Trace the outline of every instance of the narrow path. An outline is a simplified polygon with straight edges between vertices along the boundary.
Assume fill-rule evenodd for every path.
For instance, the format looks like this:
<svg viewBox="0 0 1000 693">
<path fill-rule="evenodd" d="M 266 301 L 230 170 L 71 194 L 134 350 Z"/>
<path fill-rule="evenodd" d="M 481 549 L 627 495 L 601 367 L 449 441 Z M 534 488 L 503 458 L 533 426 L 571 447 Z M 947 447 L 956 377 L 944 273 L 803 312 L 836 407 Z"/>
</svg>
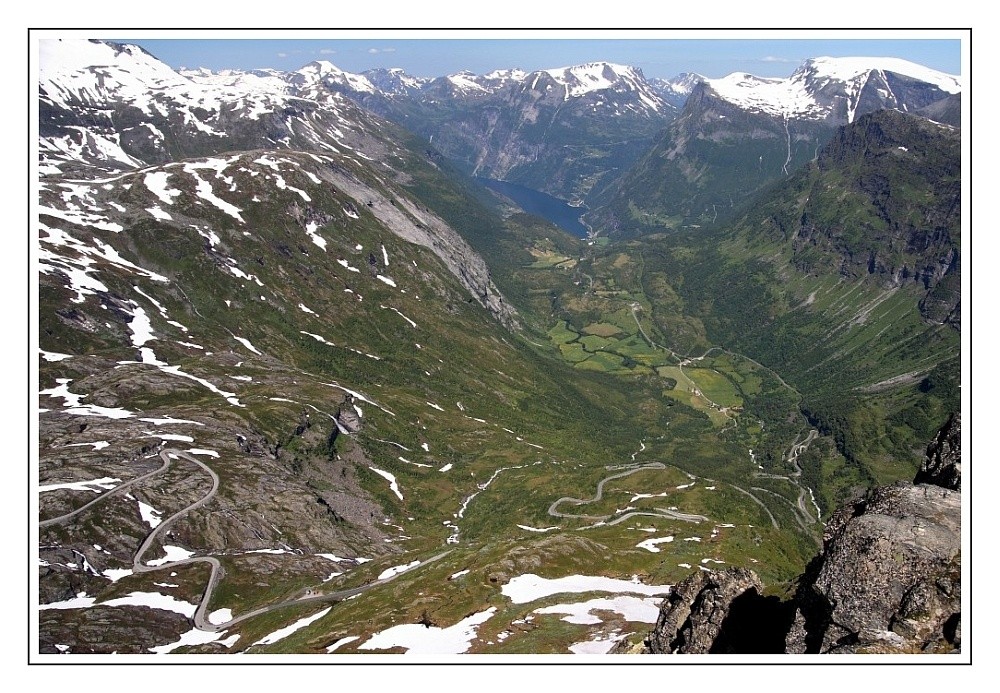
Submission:
<svg viewBox="0 0 1000 693">
<path fill-rule="evenodd" d="M 803 517 L 800 513 L 801 506 L 794 503 L 784 496 L 772 490 L 760 487 L 751 487 L 752 490 L 769 494 L 779 499 L 788 505 L 792 510 L 792 514 L 796 522 L 803 531 L 807 533 L 809 532 L 808 524 L 812 524 L 812 516 L 806 511 Z M 800 488 L 800 494 L 798 501 L 800 504 L 805 491 Z"/>
<path fill-rule="evenodd" d="M 798 489 L 798 495 L 794 504 L 787 498 L 773 491 L 759 487 L 752 487 L 753 490 L 765 492 L 781 499 L 791 506 L 797 524 L 808 533 L 810 525 L 820 522 L 821 514 L 817 506 L 815 516 L 808 508 L 805 500 L 807 495 L 811 496 L 811 490 L 801 485 L 799 479 L 802 474 L 802 468 L 798 461 L 798 457 L 807 450 L 811 442 L 819 436 L 818 430 L 811 429 L 804 440 L 800 444 L 798 435 L 793 441 L 785 458 L 794 467 L 794 471 L 788 475 L 769 474 L 755 471 L 752 477 L 762 479 L 771 479 L 787 481 Z M 754 496 L 748 493 L 752 497 L 763 506 L 763 503 Z"/>
<path fill-rule="evenodd" d="M 794 441 L 786 457 L 788 462 L 792 464 L 795 470 L 791 476 L 800 477 L 802 473 L 801 465 L 798 462 L 799 455 L 806 451 L 813 440 L 819 436 L 817 429 L 810 429 L 806 438 L 802 443 L 798 443 L 798 435 Z"/>
<path fill-rule="evenodd" d="M 665 465 L 658 462 L 646 464 L 617 474 L 610 475 L 598 482 L 596 493 L 593 499 L 586 500 L 569 497 L 563 497 L 556 500 L 549 506 L 548 513 L 554 517 L 561 517 L 603 520 L 610 519 L 611 515 L 601 517 L 569 514 L 558 512 L 555 507 L 565 502 L 577 505 L 583 505 L 600 501 L 603 497 L 603 490 L 604 486 L 608 481 L 628 476 L 642 470 L 655 469 L 666 469 Z"/>
</svg>

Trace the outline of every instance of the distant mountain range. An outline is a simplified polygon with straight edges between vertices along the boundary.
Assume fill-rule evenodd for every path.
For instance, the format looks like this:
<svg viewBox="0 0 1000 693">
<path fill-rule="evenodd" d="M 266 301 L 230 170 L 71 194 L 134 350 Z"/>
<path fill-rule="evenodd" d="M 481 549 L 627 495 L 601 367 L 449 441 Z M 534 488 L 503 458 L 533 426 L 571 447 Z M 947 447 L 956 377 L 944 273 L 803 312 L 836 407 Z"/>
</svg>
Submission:
<svg viewBox="0 0 1000 693">
<path fill-rule="evenodd" d="M 657 229 L 709 225 L 730 217 L 751 196 L 816 157 L 818 151 L 833 135 L 836 127 L 853 122 L 862 115 L 881 109 L 936 115 L 949 125 L 960 125 L 960 80 L 903 60 L 883 58 L 818 58 L 807 61 L 787 79 L 766 79 L 738 72 L 721 79 L 702 79 L 693 86 L 682 111 L 657 138 L 655 145 L 590 204 L 604 209 L 593 215 L 592 225 L 606 227 L 614 234 L 632 236 Z"/>
<path fill-rule="evenodd" d="M 138 47 L 78 41 L 69 49 L 52 44 L 45 49 L 39 84 L 44 117 L 43 166 L 54 166 L 60 161 L 118 162 L 121 166 L 164 161 L 180 147 L 192 152 L 214 150 L 213 138 L 235 138 L 239 145 L 296 147 L 331 137 L 343 147 L 354 147 L 362 133 L 353 128 L 313 120 L 321 103 L 325 109 L 344 108 L 344 97 L 422 136 L 458 167 L 471 174 L 513 182 L 605 210 L 591 216 L 595 223 L 627 235 L 651 228 L 717 221 L 747 196 L 813 158 L 835 127 L 881 107 L 932 114 L 958 125 L 960 79 L 894 58 L 819 58 L 808 60 L 787 79 L 761 78 L 739 72 L 717 80 L 687 72 L 671 80 L 647 80 L 638 68 L 603 62 L 529 72 L 512 68 L 480 75 L 464 72 L 431 79 L 409 76 L 399 69 L 377 69 L 358 74 L 347 72 L 326 61 L 315 61 L 294 72 L 172 70 Z M 121 104 L 120 113 L 90 107 L 111 100 Z"/>
</svg>

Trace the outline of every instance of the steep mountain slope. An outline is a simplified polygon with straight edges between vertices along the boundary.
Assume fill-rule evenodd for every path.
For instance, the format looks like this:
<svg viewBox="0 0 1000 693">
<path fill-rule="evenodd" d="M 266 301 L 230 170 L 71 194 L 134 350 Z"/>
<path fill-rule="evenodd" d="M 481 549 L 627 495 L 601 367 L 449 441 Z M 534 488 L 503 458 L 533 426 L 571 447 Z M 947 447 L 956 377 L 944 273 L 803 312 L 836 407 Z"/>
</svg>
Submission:
<svg viewBox="0 0 1000 693">
<path fill-rule="evenodd" d="M 566 199 L 583 200 L 629 166 L 650 143 L 652 137 L 672 119 L 677 109 L 659 96 L 637 68 L 602 62 L 540 71 L 504 70 L 482 75 L 459 73 L 427 81 L 405 78 L 406 89 L 372 90 L 339 82 L 328 82 L 329 87 L 431 140 L 434 147 L 470 174 L 518 183 Z M 365 73 L 365 79 L 385 78 L 382 72 Z"/>
<path fill-rule="evenodd" d="M 883 58 L 818 58 L 807 61 L 788 79 L 759 78 L 742 72 L 720 79 L 703 79 L 695 85 L 685 103 L 684 110 L 634 167 L 593 203 L 606 206 L 589 216 L 591 225 L 607 228 L 610 234 L 629 237 L 649 231 L 716 223 L 732 216 L 751 197 L 772 182 L 788 177 L 794 170 L 815 157 L 818 150 L 833 135 L 835 128 L 876 110 L 888 108 L 903 111 L 919 111 L 946 102 L 954 105 L 961 86 L 958 79 L 903 60 Z"/>
<path fill-rule="evenodd" d="M 348 162 L 379 161 L 397 176 L 413 162 L 414 155 L 402 145 L 410 136 L 322 88 L 324 73 L 305 67 L 296 90 L 311 98 L 293 96 L 285 79 L 241 73 L 193 73 L 183 77 L 138 47 L 90 41 L 58 42 L 43 42 L 40 78 L 40 170 L 43 176 L 65 171 L 93 174 L 93 169 L 112 171 L 199 155 L 272 148 L 314 150 L 327 153 L 346 153 Z M 374 209 L 379 219 L 399 221 L 400 233 L 410 241 L 432 249 L 476 298 L 505 322 L 512 321 L 512 313 L 490 281 L 488 270 L 458 234 L 437 222 L 427 223 L 415 209 L 396 211 L 391 204 Z M 200 189 L 207 185 L 194 173 Z"/>
<path fill-rule="evenodd" d="M 771 190 L 731 226 L 711 233 L 693 233 L 641 245 L 656 321 L 671 342 L 689 349 L 702 349 L 706 340 L 748 355 L 773 368 L 805 397 L 801 405 L 821 433 L 832 435 L 849 465 L 871 480 L 890 481 L 915 470 L 914 446 L 931 435 L 958 403 L 960 302 L 960 134 L 956 129 L 893 111 L 878 111 L 844 127 L 820 153 L 816 161 Z M 828 464 L 821 473 L 833 486 L 854 484 L 846 470 L 836 482 Z M 679 321 L 674 313 L 678 306 L 696 321 Z"/>
</svg>

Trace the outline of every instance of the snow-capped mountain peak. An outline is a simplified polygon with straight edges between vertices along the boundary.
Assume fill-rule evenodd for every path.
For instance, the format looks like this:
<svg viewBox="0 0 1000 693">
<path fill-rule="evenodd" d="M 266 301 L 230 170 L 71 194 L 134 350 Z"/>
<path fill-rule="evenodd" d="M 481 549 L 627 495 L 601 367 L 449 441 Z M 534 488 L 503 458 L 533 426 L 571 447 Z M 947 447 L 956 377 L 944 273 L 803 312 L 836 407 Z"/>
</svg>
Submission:
<svg viewBox="0 0 1000 693">
<path fill-rule="evenodd" d="M 146 75 L 161 75 L 172 70 L 139 46 L 84 39 L 47 39 L 39 41 L 39 76 L 43 80 L 102 67 L 122 67 L 127 64 L 134 70 L 144 71 Z"/>
<path fill-rule="evenodd" d="M 470 96 L 479 96 L 496 93 L 504 89 L 521 87 L 529 91 L 558 89 L 564 101 L 589 96 L 608 89 L 634 93 L 639 101 L 639 108 L 658 112 L 664 105 L 638 68 L 606 62 L 594 62 L 579 65 L 538 70 L 529 73 L 520 69 L 495 70 L 484 75 L 477 75 L 468 71 L 463 71 L 446 76 L 445 80 L 457 93 Z"/>
<path fill-rule="evenodd" d="M 571 87 L 571 96 L 578 96 L 588 92 L 608 88 L 621 79 L 635 78 L 635 68 L 603 62 L 597 62 L 573 66 L 543 70 L 558 82 Z"/>
<path fill-rule="evenodd" d="M 481 78 L 470 71 L 463 70 L 457 73 L 447 75 L 445 79 L 455 88 L 459 91 L 467 93 L 472 92 L 488 92 L 487 87 L 480 83 Z"/>
<path fill-rule="evenodd" d="M 319 60 L 310 63 L 296 71 L 292 75 L 292 82 L 304 86 L 308 85 L 333 84 L 343 86 L 357 92 L 364 92 L 373 93 L 377 90 L 365 76 L 345 71 L 325 60 Z"/>
<path fill-rule="evenodd" d="M 815 80 L 826 78 L 843 82 L 849 82 L 867 76 L 871 71 L 890 72 L 909 77 L 931 84 L 948 93 L 960 93 L 961 83 L 959 78 L 903 59 L 888 57 L 848 57 L 844 58 L 818 57 L 806 61 L 792 76 L 792 80 L 810 78 Z"/>
<path fill-rule="evenodd" d="M 631 94 L 631 98 L 638 99 L 633 108 L 659 113 L 665 105 L 663 101 L 645 79 L 639 68 L 606 62 L 593 62 L 579 65 L 541 70 L 525 75 L 523 82 L 533 89 L 549 80 L 562 87 L 564 101 L 582 97 L 599 98 L 603 103 L 609 100 L 599 97 L 600 92 L 608 90 L 619 93 L 612 101 L 619 103 L 621 94 Z"/>
<path fill-rule="evenodd" d="M 662 89 L 678 95 L 689 95 L 697 84 L 706 80 L 705 76 L 695 73 L 682 73 L 671 79 L 665 79 L 655 78 L 649 81 L 653 84 L 658 86 Z"/>
<path fill-rule="evenodd" d="M 796 116 L 803 117 L 818 116 L 820 108 L 808 90 L 800 83 L 791 79 L 771 78 L 762 78 L 743 72 L 731 74 L 723 78 L 704 80 L 721 97 L 746 109 L 786 117 Z"/>
<path fill-rule="evenodd" d="M 364 71 L 362 75 L 374 88 L 376 94 L 388 97 L 404 97 L 415 93 L 432 80 L 424 78 L 419 78 L 408 74 L 401 68 L 376 68 Z"/>
<path fill-rule="evenodd" d="M 348 73 L 327 62 L 311 63 L 297 72 L 183 69 L 178 72 L 137 46 L 85 40 L 71 41 L 41 40 L 39 58 L 39 98 L 54 113 L 62 113 L 40 138 L 40 170 L 44 175 L 58 174 L 68 166 L 111 172 L 125 170 L 166 160 L 180 143 L 200 141 L 197 151 L 224 150 L 233 134 L 230 125 L 236 120 L 254 124 L 240 134 L 262 146 L 292 149 L 294 140 L 301 147 L 304 142 L 334 151 L 351 151 L 363 136 L 365 115 L 330 90 L 331 85 L 349 84 L 355 91 L 375 91 L 366 77 Z M 323 116 L 315 120 L 305 114 L 321 107 Z"/>
<path fill-rule="evenodd" d="M 149 87 L 169 90 L 184 86 L 188 81 L 138 46 L 115 44 L 94 40 L 51 39 L 39 41 L 39 84 L 43 97 L 64 108 L 72 101 L 87 103 L 104 102 L 106 95 L 113 94 L 120 99 L 132 103 L 145 112 L 149 113 Z"/>
<path fill-rule="evenodd" d="M 663 100 L 675 108 L 682 108 L 689 95 L 699 83 L 704 82 L 706 78 L 696 73 L 682 73 L 670 79 L 654 78 L 647 80 L 653 91 Z"/>
<path fill-rule="evenodd" d="M 808 60 L 788 78 L 764 78 L 744 73 L 734 73 L 722 78 L 703 80 L 719 97 L 746 110 L 784 118 L 844 123 L 853 121 L 859 110 L 866 112 L 878 108 L 897 108 L 907 110 L 922 107 L 936 100 L 962 91 L 959 78 L 899 58 L 859 57 L 836 58 L 822 57 Z"/>
</svg>

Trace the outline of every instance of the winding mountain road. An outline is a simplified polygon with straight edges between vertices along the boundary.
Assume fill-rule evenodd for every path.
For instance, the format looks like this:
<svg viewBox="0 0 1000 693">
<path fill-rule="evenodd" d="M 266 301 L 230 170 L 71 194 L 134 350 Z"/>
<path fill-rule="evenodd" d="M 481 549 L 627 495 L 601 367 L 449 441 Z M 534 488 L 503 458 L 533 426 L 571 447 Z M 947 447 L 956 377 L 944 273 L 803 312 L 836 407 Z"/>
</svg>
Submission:
<svg viewBox="0 0 1000 693">
<path fill-rule="evenodd" d="M 219 624 L 209 623 L 206 613 L 214 591 L 225 572 L 218 559 L 211 556 L 196 556 L 155 565 L 143 564 L 141 559 L 160 535 L 174 522 L 208 503 L 217 493 L 220 481 L 218 476 L 207 464 L 188 453 L 177 449 L 164 449 L 158 454 L 164 462 L 160 467 L 115 488 L 71 512 L 39 522 L 40 528 L 64 523 L 111 496 L 119 495 L 129 488 L 167 469 L 174 460 L 184 460 L 196 465 L 209 474 L 212 479 L 212 487 L 202 498 L 176 512 L 158 525 L 148 534 L 133 556 L 132 567 L 133 573 L 140 574 L 164 570 L 197 563 L 206 563 L 210 565 L 210 574 L 193 618 L 194 625 L 199 631 L 218 632 L 255 617 L 295 605 L 340 601 L 386 583 L 405 573 L 449 555 L 450 550 L 444 551 L 420 562 L 411 568 L 402 569 L 386 578 L 373 581 L 357 587 L 322 594 L 291 599 L 259 608 Z"/>
<path fill-rule="evenodd" d="M 600 501 L 603 497 L 603 488 L 607 482 L 616 479 L 626 477 L 637 472 L 652 469 L 666 469 L 666 464 L 655 462 L 636 467 L 623 472 L 607 476 L 598 482 L 595 497 L 585 500 L 572 497 L 562 497 L 553 502 L 549 507 L 548 512 L 550 516 L 561 518 L 571 518 L 593 520 L 610 526 L 621 522 L 638 515 L 665 517 L 696 523 L 701 521 L 710 522 L 709 518 L 699 515 L 684 513 L 655 507 L 656 513 L 637 511 L 624 514 L 612 520 L 613 515 L 597 516 L 564 513 L 555 509 L 562 503 L 572 503 L 576 505 L 584 505 Z"/>
</svg>

